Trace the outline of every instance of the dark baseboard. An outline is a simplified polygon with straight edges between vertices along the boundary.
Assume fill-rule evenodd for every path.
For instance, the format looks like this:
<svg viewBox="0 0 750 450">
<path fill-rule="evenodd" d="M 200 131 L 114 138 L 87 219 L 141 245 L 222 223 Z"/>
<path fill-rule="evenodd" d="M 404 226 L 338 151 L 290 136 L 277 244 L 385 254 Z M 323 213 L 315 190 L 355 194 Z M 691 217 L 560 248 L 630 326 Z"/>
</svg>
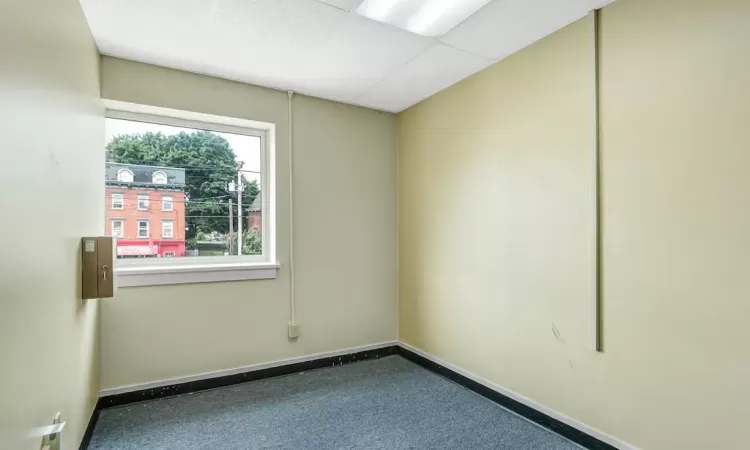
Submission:
<svg viewBox="0 0 750 450">
<path fill-rule="evenodd" d="M 79 450 L 86 450 L 88 447 L 92 437 L 101 409 L 101 404 L 102 402 L 100 397 L 97 402 L 91 416 L 83 437 L 79 446 Z"/>
<path fill-rule="evenodd" d="M 597 450 L 617 450 L 616 448 L 596 438 L 524 404 L 517 401 L 426 358 L 402 347 L 398 347 L 398 352 L 401 356 L 425 368 L 469 389 L 518 414 L 568 439 L 588 449 Z"/>
<path fill-rule="evenodd" d="M 98 401 L 78 450 L 86 450 L 89 444 L 101 410 L 118 406 L 190 393 L 274 377 L 293 374 L 312 370 L 341 365 L 398 354 L 398 347 L 394 345 L 381 348 L 332 357 L 328 357 L 270 368 L 257 370 L 238 374 L 182 383 L 160 387 L 101 397 Z"/>
<path fill-rule="evenodd" d="M 101 408 L 109 408 L 128 404 L 217 388 L 274 377 L 340 365 L 397 354 L 398 349 L 395 345 L 381 348 L 332 357 L 326 357 L 314 360 L 295 363 L 237 374 L 175 384 L 156 388 L 140 390 L 131 392 L 107 396 L 100 398 Z"/>
<path fill-rule="evenodd" d="M 319 359 L 213 378 L 182 383 L 102 397 L 97 403 L 81 443 L 79 450 L 86 450 L 90 441 L 101 410 L 124 405 L 169 397 L 269 378 L 362 361 L 397 354 L 421 366 L 477 393 L 520 415 L 588 449 L 597 450 L 616 450 L 614 447 L 562 422 L 451 370 L 400 346 L 390 346 L 333 357 L 327 357 Z"/>
</svg>

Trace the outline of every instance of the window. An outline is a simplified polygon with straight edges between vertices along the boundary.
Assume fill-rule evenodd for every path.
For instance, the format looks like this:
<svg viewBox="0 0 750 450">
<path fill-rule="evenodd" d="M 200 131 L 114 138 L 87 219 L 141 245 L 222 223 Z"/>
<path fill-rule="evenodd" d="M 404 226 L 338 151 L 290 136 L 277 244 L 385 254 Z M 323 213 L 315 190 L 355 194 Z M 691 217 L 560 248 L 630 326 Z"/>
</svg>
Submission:
<svg viewBox="0 0 750 450">
<path fill-rule="evenodd" d="M 122 238 L 124 237 L 124 231 L 123 220 L 112 220 L 111 227 L 111 234 L 113 237 Z"/>
<path fill-rule="evenodd" d="M 173 197 L 171 196 L 162 196 L 162 211 L 173 211 Z"/>
<path fill-rule="evenodd" d="M 174 237 L 174 222 L 171 220 L 163 220 L 162 223 L 162 238 L 170 238 L 170 239 Z"/>
<path fill-rule="evenodd" d="M 158 171 L 153 173 L 152 178 L 152 183 L 155 184 L 167 184 L 167 180 L 168 180 L 166 173 L 162 171 Z"/>
<path fill-rule="evenodd" d="M 137 209 L 140 210 L 148 210 L 149 202 L 149 198 L 147 194 L 139 194 L 138 196 L 138 200 Z"/>
<path fill-rule="evenodd" d="M 132 171 L 128 169 L 120 169 L 118 172 L 117 176 L 117 180 L 121 182 L 125 182 L 132 183 L 134 180 L 134 175 Z"/>
<path fill-rule="evenodd" d="M 124 209 L 123 194 L 119 193 L 115 193 L 111 194 L 111 208 L 114 209 L 120 210 Z"/>
<path fill-rule="evenodd" d="M 126 210 L 149 212 L 136 214 L 136 236 L 141 239 L 160 238 L 138 246 L 127 241 L 118 244 L 118 255 L 136 253 L 156 256 L 172 254 L 169 262 L 161 258 L 134 258 L 122 261 L 117 269 L 122 287 L 142 284 L 172 284 L 193 277 L 197 282 L 262 278 L 275 278 L 277 268 L 275 250 L 275 231 L 271 226 L 275 215 L 273 158 L 275 125 L 255 121 L 110 101 L 106 99 L 105 144 L 108 150 L 107 183 L 117 187 L 117 181 L 109 181 L 117 173 L 119 181 L 126 170 L 136 174 L 139 182 L 145 181 L 134 195 L 138 201 L 122 206 Z M 159 210 L 149 208 L 149 196 L 162 204 Z M 155 232 L 152 237 L 149 227 L 151 222 L 161 226 L 161 233 Z M 169 250 L 162 248 L 161 238 L 168 239 Z"/>
<path fill-rule="evenodd" d="M 175 256 L 175 253 L 173 252 L 165 252 L 163 257 L 170 258 Z"/>
<path fill-rule="evenodd" d="M 148 238 L 149 236 L 149 222 L 146 220 L 139 220 L 138 223 L 138 238 Z"/>
</svg>

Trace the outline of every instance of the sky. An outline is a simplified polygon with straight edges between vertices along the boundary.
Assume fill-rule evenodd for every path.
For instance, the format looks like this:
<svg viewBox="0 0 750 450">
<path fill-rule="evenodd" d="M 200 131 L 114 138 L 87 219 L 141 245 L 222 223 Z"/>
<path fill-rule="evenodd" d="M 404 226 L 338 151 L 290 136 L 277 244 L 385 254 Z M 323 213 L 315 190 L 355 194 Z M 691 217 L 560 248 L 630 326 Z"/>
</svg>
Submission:
<svg viewBox="0 0 750 450">
<path fill-rule="evenodd" d="M 249 182 L 256 180 L 260 185 L 260 174 L 255 172 L 260 172 L 260 138 L 251 136 L 219 132 L 213 132 L 223 137 L 228 141 L 237 158 L 237 160 L 244 163 L 242 167 L 242 171 L 254 171 L 252 172 L 244 172 L 245 179 Z M 195 131 L 194 129 L 125 120 L 107 118 L 105 124 L 105 145 L 109 143 L 113 137 L 122 134 L 129 134 L 151 132 L 161 132 L 166 135 L 172 135 L 184 131 L 189 133 Z"/>
</svg>

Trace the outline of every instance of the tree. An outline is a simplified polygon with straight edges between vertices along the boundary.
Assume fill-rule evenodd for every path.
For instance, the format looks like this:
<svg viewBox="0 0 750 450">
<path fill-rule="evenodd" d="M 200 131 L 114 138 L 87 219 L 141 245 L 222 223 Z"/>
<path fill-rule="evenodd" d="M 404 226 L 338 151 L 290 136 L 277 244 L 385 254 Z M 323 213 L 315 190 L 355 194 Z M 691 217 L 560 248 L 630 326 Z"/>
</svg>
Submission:
<svg viewBox="0 0 750 450">
<path fill-rule="evenodd" d="M 260 230 L 254 228 L 243 234 L 243 254 L 248 255 L 260 255 L 262 252 L 262 242 Z"/>
<path fill-rule="evenodd" d="M 242 163 L 238 161 L 227 140 L 215 133 L 207 131 L 183 132 L 168 136 L 162 133 L 127 134 L 114 137 L 107 145 L 107 160 L 111 162 L 184 168 L 186 172 L 186 194 L 189 200 L 186 204 L 186 234 L 188 239 L 194 239 L 198 231 L 205 233 L 216 232 L 227 234 L 229 230 L 228 219 L 229 211 L 228 201 L 231 196 L 235 196 L 233 216 L 237 218 L 236 194 L 229 193 L 227 189 L 228 183 L 237 179 L 237 172 L 241 169 Z M 249 206 L 260 192 L 256 180 L 249 184 L 243 174 L 243 206 Z"/>
</svg>

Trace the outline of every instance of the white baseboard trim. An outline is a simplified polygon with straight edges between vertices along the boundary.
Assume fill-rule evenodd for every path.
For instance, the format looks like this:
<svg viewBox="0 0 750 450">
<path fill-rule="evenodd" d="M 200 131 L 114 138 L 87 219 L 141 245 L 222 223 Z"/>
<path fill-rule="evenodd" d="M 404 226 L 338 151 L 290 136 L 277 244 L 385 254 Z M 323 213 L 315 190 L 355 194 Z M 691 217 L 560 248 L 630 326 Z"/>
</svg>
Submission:
<svg viewBox="0 0 750 450">
<path fill-rule="evenodd" d="M 428 353 L 403 342 L 398 342 L 399 346 L 420 356 L 455 372 L 503 395 L 534 409 L 583 432 L 601 441 L 621 450 L 641 450 L 637 447 L 604 432 L 556 411 L 546 407 L 527 397 L 505 388 Z"/>
<path fill-rule="evenodd" d="M 340 356 L 352 353 L 367 351 L 398 345 L 399 341 L 388 341 L 379 343 L 354 347 L 333 351 L 307 355 L 251 365 L 209 372 L 188 376 L 166 379 L 144 383 L 127 385 L 113 388 L 101 389 L 98 396 L 102 397 L 161 387 L 183 383 L 227 376 L 249 372 L 324 358 Z"/>
</svg>

